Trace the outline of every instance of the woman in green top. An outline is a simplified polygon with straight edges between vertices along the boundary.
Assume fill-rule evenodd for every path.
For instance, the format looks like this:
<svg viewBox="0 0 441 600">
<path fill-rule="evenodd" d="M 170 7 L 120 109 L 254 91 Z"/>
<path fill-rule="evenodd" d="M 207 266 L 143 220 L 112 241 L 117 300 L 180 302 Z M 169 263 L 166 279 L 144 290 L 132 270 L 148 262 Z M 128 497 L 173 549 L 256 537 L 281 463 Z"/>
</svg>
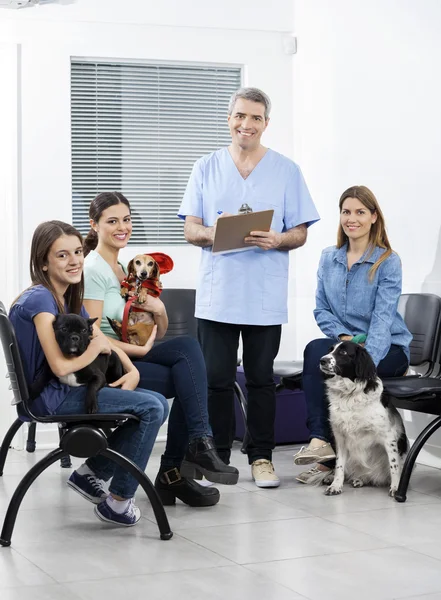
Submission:
<svg viewBox="0 0 441 600">
<path fill-rule="evenodd" d="M 209 506 L 217 503 L 219 499 L 219 490 L 201 486 L 191 479 L 182 478 L 180 470 L 183 459 L 202 469 L 207 478 L 215 482 L 233 484 L 238 481 L 238 470 L 224 464 L 219 457 L 215 448 L 208 419 L 207 400 L 207 381 L 205 363 L 197 340 L 184 335 L 164 342 L 150 349 L 152 338 L 143 346 L 136 346 L 119 341 L 107 321 L 106 317 L 122 321 L 125 302 L 120 293 L 120 282 L 127 276 L 123 266 L 118 260 L 119 251 L 127 245 L 132 232 L 130 204 L 122 194 L 117 192 L 100 193 L 92 202 L 89 211 L 91 229 L 85 241 L 85 284 L 84 305 L 90 316 L 99 319 L 97 323 L 105 334 L 131 358 L 140 373 L 139 387 L 159 392 L 167 398 L 174 398 L 169 418 L 166 449 L 161 459 L 161 466 L 154 485 L 165 504 L 174 504 L 177 497 L 191 506 Z M 165 306 L 159 298 L 148 296 L 146 309 L 152 313 L 156 324 L 151 336 L 161 339 L 167 330 L 168 322 Z"/>
</svg>

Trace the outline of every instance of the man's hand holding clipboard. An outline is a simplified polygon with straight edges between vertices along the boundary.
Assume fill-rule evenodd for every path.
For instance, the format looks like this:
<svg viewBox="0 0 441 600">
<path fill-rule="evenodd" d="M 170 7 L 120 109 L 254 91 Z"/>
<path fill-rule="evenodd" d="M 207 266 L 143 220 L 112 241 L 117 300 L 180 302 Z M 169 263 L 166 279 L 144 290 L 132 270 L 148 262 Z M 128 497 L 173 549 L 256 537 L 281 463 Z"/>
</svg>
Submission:
<svg viewBox="0 0 441 600">
<path fill-rule="evenodd" d="M 280 246 L 282 241 L 282 234 L 271 229 L 268 231 L 251 231 L 249 236 L 245 237 L 245 243 L 250 245 L 257 246 L 264 250 L 276 249 Z"/>
<path fill-rule="evenodd" d="M 214 238 L 212 250 L 213 254 L 223 254 L 248 250 L 256 246 L 266 250 L 277 247 L 274 244 L 278 242 L 278 238 L 279 234 L 271 229 L 271 224 L 274 212 L 274 209 L 255 212 L 249 211 L 234 215 L 225 215 L 223 212 L 217 219 L 214 229 Z"/>
</svg>

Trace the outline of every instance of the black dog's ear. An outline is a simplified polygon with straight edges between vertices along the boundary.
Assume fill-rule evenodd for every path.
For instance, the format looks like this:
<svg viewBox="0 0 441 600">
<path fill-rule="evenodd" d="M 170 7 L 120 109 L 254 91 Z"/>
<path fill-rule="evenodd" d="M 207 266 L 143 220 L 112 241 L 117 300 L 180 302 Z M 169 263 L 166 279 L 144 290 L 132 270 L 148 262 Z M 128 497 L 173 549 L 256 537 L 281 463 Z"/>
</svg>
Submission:
<svg viewBox="0 0 441 600">
<path fill-rule="evenodd" d="M 356 351 L 355 370 L 356 378 L 362 380 L 366 380 L 375 379 L 376 375 L 376 371 L 375 366 L 371 357 L 367 351 L 361 346 L 357 345 Z"/>
<path fill-rule="evenodd" d="M 357 345 L 356 353 L 355 370 L 356 378 L 362 381 L 366 381 L 366 385 L 364 391 L 366 393 L 373 391 L 377 388 L 378 384 L 376 380 L 376 369 L 372 359 L 368 352 L 361 346 Z"/>
<path fill-rule="evenodd" d="M 93 324 L 99 319 L 97 318 L 88 318 L 87 320 L 89 328 L 89 330 L 92 334 L 93 328 Z"/>
</svg>

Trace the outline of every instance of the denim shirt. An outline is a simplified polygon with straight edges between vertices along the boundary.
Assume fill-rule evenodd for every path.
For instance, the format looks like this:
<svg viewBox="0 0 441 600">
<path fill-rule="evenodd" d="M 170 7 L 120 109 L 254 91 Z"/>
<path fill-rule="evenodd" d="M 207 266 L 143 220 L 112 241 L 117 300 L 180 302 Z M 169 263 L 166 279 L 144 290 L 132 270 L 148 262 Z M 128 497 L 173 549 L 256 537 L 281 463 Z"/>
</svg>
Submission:
<svg viewBox="0 0 441 600">
<path fill-rule="evenodd" d="M 400 346 L 409 359 L 409 347 L 412 337 L 397 309 L 402 287 L 402 271 L 400 258 L 394 252 L 379 266 L 372 281 L 369 280 L 369 270 L 386 250 L 377 246 L 370 257 L 366 257 L 370 249 L 348 270 L 347 265 L 347 245 L 338 249 L 334 246 L 327 248 L 322 252 L 318 272 L 318 284 L 316 294 L 316 307 L 314 314 L 317 323 L 323 333 L 330 338 L 337 339 L 339 335 L 350 335 L 367 334 L 366 346 L 376 366 L 386 356 L 392 344 Z"/>
</svg>

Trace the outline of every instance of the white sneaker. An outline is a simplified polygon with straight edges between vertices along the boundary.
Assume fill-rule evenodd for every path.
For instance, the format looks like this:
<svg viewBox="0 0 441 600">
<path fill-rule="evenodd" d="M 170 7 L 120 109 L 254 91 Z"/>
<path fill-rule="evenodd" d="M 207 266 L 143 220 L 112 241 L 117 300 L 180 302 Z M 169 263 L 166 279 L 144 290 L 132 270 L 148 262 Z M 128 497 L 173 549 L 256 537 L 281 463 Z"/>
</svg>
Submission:
<svg viewBox="0 0 441 600">
<path fill-rule="evenodd" d="M 251 466 L 251 471 L 252 477 L 255 482 L 257 487 L 266 488 L 277 487 L 280 485 L 280 481 L 275 473 L 273 464 L 268 460 L 264 459 L 260 459 L 253 462 Z"/>
</svg>

